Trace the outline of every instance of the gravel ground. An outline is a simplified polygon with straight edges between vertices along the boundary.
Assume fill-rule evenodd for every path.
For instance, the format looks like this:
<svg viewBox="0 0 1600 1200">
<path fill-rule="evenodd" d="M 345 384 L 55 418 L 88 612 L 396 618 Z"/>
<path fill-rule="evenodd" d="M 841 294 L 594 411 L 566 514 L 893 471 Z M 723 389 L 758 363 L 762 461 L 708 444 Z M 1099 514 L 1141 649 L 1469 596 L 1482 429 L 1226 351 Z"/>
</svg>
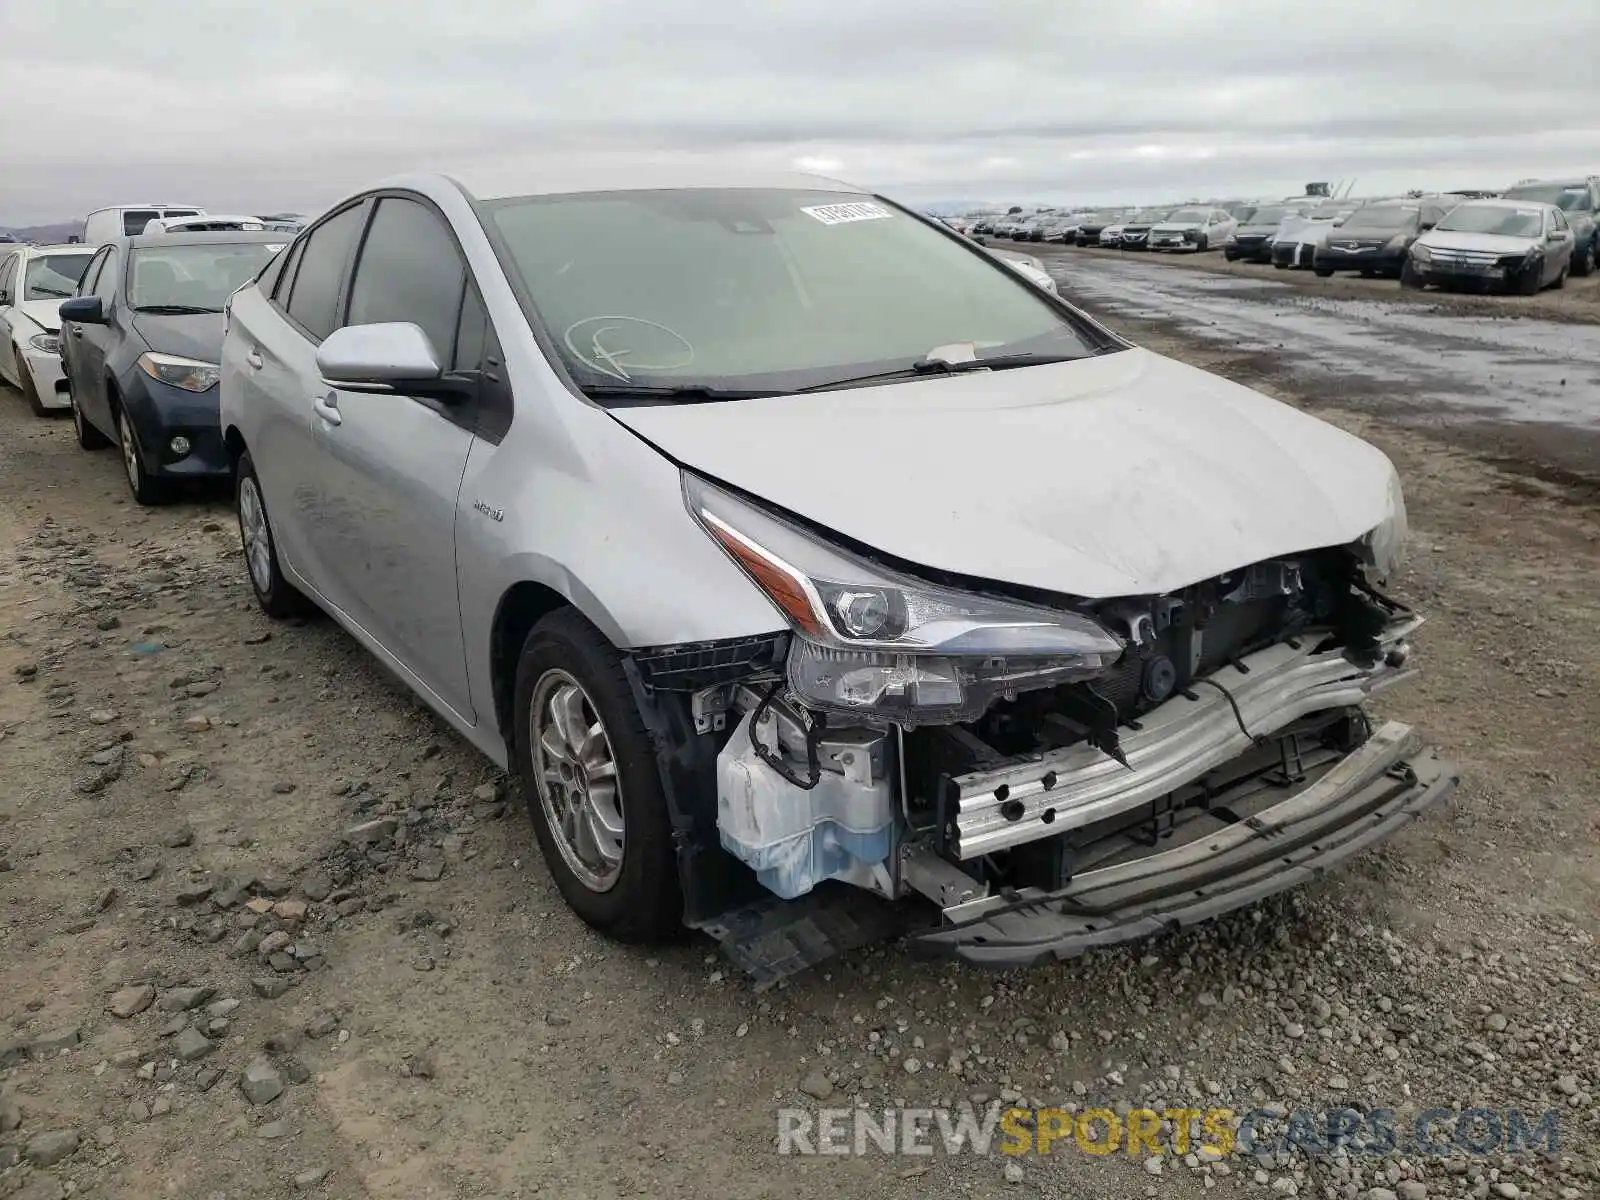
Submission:
<svg viewBox="0 0 1600 1200">
<path fill-rule="evenodd" d="M 0 1127 L 0 1196 L 215 1197 L 1024 1196 L 1123 1198 L 1231 1193 L 1387 1200 L 1466 1196 L 1574 1198 L 1600 1192 L 1600 863 L 1596 806 L 1600 664 L 1595 513 L 1581 496 L 1497 468 L 1426 433 L 1332 406 L 1337 397 L 1268 377 L 1251 381 L 1378 440 L 1402 467 L 1412 517 L 1411 565 L 1399 591 L 1432 617 L 1418 644 L 1424 679 L 1386 702 L 1386 714 L 1417 723 L 1465 769 L 1460 794 L 1391 843 L 1309 888 L 1207 926 L 1053 967 L 1003 975 L 912 961 L 895 945 L 857 954 L 758 994 L 699 939 L 649 951 L 606 944 L 568 914 L 546 876 L 516 793 L 328 621 L 271 626 L 253 608 L 227 502 L 205 496 L 152 512 L 130 504 L 114 455 L 78 452 L 66 422 L 34 420 L 14 394 L 0 394 Z M 1559 1110 L 1557 1154 L 1234 1155 L 1216 1162 L 1174 1153 L 778 1157 L 778 1108 L 962 1102 L 1072 1106 L 1396 1110 L 1402 1127 L 1427 1107 Z M 1227 352 L 1150 326 L 1143 340 L 1202 365 L 1225 363 Z"/>
</svg>

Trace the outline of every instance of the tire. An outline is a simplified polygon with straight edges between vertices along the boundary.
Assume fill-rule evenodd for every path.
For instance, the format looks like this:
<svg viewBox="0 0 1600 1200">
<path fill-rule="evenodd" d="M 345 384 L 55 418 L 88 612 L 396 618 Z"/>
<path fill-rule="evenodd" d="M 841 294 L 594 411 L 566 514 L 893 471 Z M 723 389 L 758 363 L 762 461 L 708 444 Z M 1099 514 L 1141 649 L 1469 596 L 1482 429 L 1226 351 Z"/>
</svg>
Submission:
<svg viewBox="0 0 1600 1200">
<path fill-rule="evenodd" d="M 1557 290 L 1563 289 L 1570 271 L 1570 264 L 1564 265 L 1558 275 L 1551 285 L 1552 289 Z"/>
<path fill-rule="evenodd" d="M 21 347 L 16 345 L 14 355 L 19 381 L 19 388 L 32 413 L 39 417 L 48 417 L 51 411 L 44 407 L 25 362 Z"/>
<path fill-rule="evenodd" d="M 1400 278 L 1401 289 L 1412 290 L 1421 290 L 1426 286 L 1423 278 L 1416 270 L 1409 260 L 1402 267 Z"/>
<path fill-rule="evenodd" d="M 69 404 L 78 446 L 85 451 L 97 451 L 107 447 L 112 443 L 84 417 L 78 404 L 76 394 L 69 389 Z"/>
<path fill-rule="evenodd" d="M 1528 270 L 1525 278 L 1518 281 L 1514 289 L 1515 293 L 1524 296 L 1534 296 L 1540 293 L 1544 264 L 1541 258 L 1536 267 Z"/>
<path fill-rule="evenodd" d="M 1285 262 L 1279 262 L 1274 257 L 1272 264 L 1276 269 L 1283 270 L 1288 269 L 1289 264 Z"/>
<path fill-rule="evenodd" d="M 1597 263 L 1597 257 L 1596 238 L 1591 238 L 1590 242 L 1581 255 L 1575 253 L 1571 267 L 1571 274 L 1580 277 L 1586 277 L 1595 270 Z"/>
<path fill-rule="evenodd" d="M 1335 271 L 1331 268 L 1321 267 L 1314 267 L 1314 274 L 1319 278 L 1328 278 L 1334 275 Z M 1364 276 L 1367 273 L 1363 272 Z"/>
<path fill-rule="evenodd" d="M 1209 242 L 1208 235 L 1202 233 L 1199 237 L 1197 245 L 1197 252 L 1206 252 L 1209 248 Z"/>
<path fill-rule="evenodd" d="M 656 942 L 682 935 L 683 906 L 672 827 L 652 743 L 637 708 L 618 652 L 577 610 L 563 609 L 540 620 L 528 634 L 518 661 L 515 688 L 513 750 L 537 838 L 554 881 L 569 906 L 583 921 L 610 937 L 624 942 Z M 615 784 L 609 790 L 588 773 L 607 766 Z M 554 709 L 577 714 L 566 721 L 574 736 L 563 736 Z M 574 752 L 572 742 L 581 741 L 587 752 Z"/>
<path fill-rule="evenodd" d="M 134 500 L 142 506 L 155 506 L 167 502 L 173 496 L 170 482 L 155 477 L 149 473 L 144 464 L 144 455 L 138 444 L 137 436 L 124 411 L 119 406 L 114 414 L 125 474 Z"/>
<path fill-rule="evenodd" d="M 276 551 L 276 543 L 260 484 L 250 456 L 247 451 L 240 458 L 235 470 L 235 506 L 248 575 L 259 606 L 268 617 L 279 620 L 309 614 L 314 607 L 309 599 L 283 577 Z"/>
<path fill-rule="evenodd" d="M 1239 257 L 1237 253 L 1231 250 L 1224 250 L 1224 257 L 1226 261 L 1231 262 L 1237 261 Z"/>
</svg>

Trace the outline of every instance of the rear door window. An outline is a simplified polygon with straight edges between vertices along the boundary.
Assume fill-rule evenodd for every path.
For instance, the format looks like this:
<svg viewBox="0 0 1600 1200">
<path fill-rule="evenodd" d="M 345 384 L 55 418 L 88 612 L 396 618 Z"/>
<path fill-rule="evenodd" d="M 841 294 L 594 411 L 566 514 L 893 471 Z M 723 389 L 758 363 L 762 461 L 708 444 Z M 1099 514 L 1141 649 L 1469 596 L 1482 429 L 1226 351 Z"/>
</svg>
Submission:
<svg viewBox="0 0 1600 1200">
<path fill-rule="evenodd" d="M 464 260 L 446 223 L 423 203 L 399 197 L 385 197 L 379 200 L 354 272 L 347 323 L 353 325 L 389 322 L 411 322 L 424 330 L 443 365 L 451 363 L 466 271 Z"/>
<path fill-rule="evenodd" d="M 120 261 L 116 248 L 106 248 L 106 257 L 100 271 L 93 294 L 100 298 L 105 308 L 109 308 L 116 294 L 120 273 Z"/>
<path fill-rule="evenodd" d="M 311 232 L 306 240 L 287 305 L 287 314 L 315 340 L 324 340 L 337 326 L 337 313 L 340 290 L 351 251 L 360 232 L 365 205 L 357 203 L 332 216 Z"/>
</svg>

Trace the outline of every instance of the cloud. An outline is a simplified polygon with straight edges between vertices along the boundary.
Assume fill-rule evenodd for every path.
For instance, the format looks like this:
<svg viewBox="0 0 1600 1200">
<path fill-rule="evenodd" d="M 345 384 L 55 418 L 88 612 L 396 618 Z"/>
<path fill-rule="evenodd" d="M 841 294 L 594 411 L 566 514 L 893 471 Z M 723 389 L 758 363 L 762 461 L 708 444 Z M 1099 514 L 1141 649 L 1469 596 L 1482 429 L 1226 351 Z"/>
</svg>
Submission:
<svg viewBox="0 0 1600 1200">
<path fill-rule="evenodd" d="M 10 93 L 0 131 L 0 224 L 61 219 L 110 202 L 168 197 L 226 210 L 313 208 L 393 171 L 471 163 L 538 171 L 543 164 L 653 157 L 840 173 L 899 195 L 1098 201 L 1287 192 L 1308 179 L 1358 178 L 1363 188 L 1499 185 L 1525 175 L 1600 169 L 1600 109 L 1593 97 L 1600 10 L 1591 0 L 1541 0 L 1537 15 L 1508 3 L 1368 0 L 1291 7 L 1259 0 L 1200 6 L 1178 0 L 1130 0 L 1098 11 L 1034 0 L 1013 0 L 981 10 L 949 0 L 774 0 L 731 10 L 683 0 L 451 0 L 405 0 L 353 8 L 298 0 L 165 0 L 156 8 L 61 0 L 51 5 L 8 4 L 0 18 L 0 73 Z"/>
</svg>

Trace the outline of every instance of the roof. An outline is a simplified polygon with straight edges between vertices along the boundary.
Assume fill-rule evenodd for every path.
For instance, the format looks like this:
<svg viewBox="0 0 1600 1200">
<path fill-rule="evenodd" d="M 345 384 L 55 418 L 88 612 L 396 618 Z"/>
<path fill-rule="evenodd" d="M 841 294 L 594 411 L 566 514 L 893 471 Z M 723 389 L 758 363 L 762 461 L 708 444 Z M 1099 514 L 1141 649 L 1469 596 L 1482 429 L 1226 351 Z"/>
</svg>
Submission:
<svg viewBox="0 0 1600 1200">
<path fill-rule="evenodd" d="M 1542 201 L 1505 197 L 1483 198 L 1465 200 L 1455 208 L 1506 208 L 1519 209 L 1534 208 L 1555 209 L 1560 212 L 1559 206 Z"/>
<path fill-rule="evenodd" d="M 178 202 L 155 201 L 151 202 L 128 203 L 104 206 L 90 211 L 89 215 L 94 215 L 98 213 L 131 210 L 155 209 L 159 210 L 179 208 L 193 209 L 199 212 L 204 212 L 203 206 Z"/>
<path fill-rule="evenodd" d="M 447 175 L 475 199 L 488 200 L 527 195 L 550 195 L 578 192 L 611 191 L 750 188 L 860 193 L 869 190 L 828 177 L 797 172 L 656 164 L 646 162 L 623 166 L 578 168 L 544 164 L 531 168 L 481 168 Z M 404 186 L 400 180 L 390 180 L 390 186 Z"/>
<path fill-rule="evenodd" d="M 93 254 L 97 247 L 88 246 L 82 243 L 58 243 L 45 245 L 20 244 L 15 248 L 25 250 L 31 255 L 71 253 Z"/>
<path fill-rule="evenodd" d="M 255 244 L 264 243 L 282 245 L 291 240 L 284 232 L 264 231 L 208 231 L 204 232 L 187 232 L 170 235 L 166 234 L 144 234 L 113 240 L 113 244 L 124 245 L 133 248 L 141 248 L 175 246 Z"/>
</svg>

